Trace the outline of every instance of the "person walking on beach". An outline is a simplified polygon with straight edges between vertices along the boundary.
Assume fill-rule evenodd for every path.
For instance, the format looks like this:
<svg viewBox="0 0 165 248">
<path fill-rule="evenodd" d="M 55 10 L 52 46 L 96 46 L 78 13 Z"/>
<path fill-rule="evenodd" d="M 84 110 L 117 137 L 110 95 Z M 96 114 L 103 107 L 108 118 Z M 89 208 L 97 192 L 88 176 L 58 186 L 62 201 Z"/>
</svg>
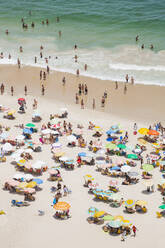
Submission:
<svg viewBox="0 0 165 248">
<path fill-rule="evenodd" d="M 81 101 L 81 109 L 84 109 L 84 102 L 82 98 Z"/>
<path fill-rule="evenodd" d="M 80 96 L 82 91 L 81 90 L 81 85 L 80 83 L 78 87 L 79 89 L 79 94 Z"/>
<path fill-rule="evenodd" d="M 117 91 L 118 87 L 118 82 L 116 80 L 115 84 L 115 88 Z"/>
<path fill-rule="evenodd" d="M 79 98 L 77 93 L 76 92 L 75 101 L 76 99 L 76 104 L 80 103 L 79 102 Z"/>
<path fill-rule="evenodd" d="M 124 89 L 124 93 L 125 95 L 127 91 L 127 87 L 125 83 Z"/>
<path fill-rule="evenodd" d="M 42 80 L 42 69 L 40 72 L 40 80 Z"/>
<path fill-rule="evenodd" d="M 13 86 L 11 86 L 11 96 L 13 96 L 14 90 Z"/>
<path fill-rule="evenodd" d="M 77 76 L 78 77 L 80 73 L 78 68 L 76 72 Z"/>
<path fill-rule="evenodd" d="M 26 84 L 24 88 L 25 96 L 27 95 L 27 88 Z"/>
<path fill-rule="evenodd" d="M 42 93 L 43 97 L 45 93 L 45 89 L 43 83 L 42 85 Z"/>
<path fill-rule="evenodd" d="M 46 72 L 43 72 L 43 80 L 46 80 Z"/>
<path fill-rule="evenodd" d="M 88 93 L 88 89 L 86 83 L 85 85 L 85 95 L 89 94 Z"/>
<path fill-rule="evenodd" d="M 4 93 L 4 84 L 2 82 L 1 87 L 1 95 L 5 94 Z"/>
<path fill-rule="evenodd" d="M 37 59 L 36 55 L 34 59 L 35 63 L 37 63 Z"/>
<path fill-rule="evenodd" d="M 47 72 L 49 75 L 50 70 L 48 65 L 47 68 Z"/>
<path fill-rule="evenodd" d="M 104 108 L 105 104 L 105 99 L 103 95 L 101 102 L 101 107 Z"/>
<path fill-rule="evenodd" d="M 87 64 L 84 65 L 84 70 L 87 71 Z"/>
<path fill-rule="evenodd" d="M 133 225 L 132 229 L 133 233 L 134 238 L 136 236 L 136 232 L 138 229 Z"/>
<path fill-rule="evenodd" d="M 63 86 L 65 86 L 66 80 L 64 76 L 62 80 Z"/>
<path fill-rule="evenodd" d="M 126 79 L 126 83 L 128 83 L 129 78 L 128 75 L 127 73 L 125 79 Z"/>
<path fill-rule="evenodd" d="M 95 105 L 95 99 L 93 97 L 93 105 L 92 103 L 93 110 L 94 110 L 96 106 Z"/>
<path fill-rule="evenodd" d="M 20 63 L 21 65 L 20 60 L 18 57 L 17 62 L 18 67 L 20 70 Z"/>
</svg>

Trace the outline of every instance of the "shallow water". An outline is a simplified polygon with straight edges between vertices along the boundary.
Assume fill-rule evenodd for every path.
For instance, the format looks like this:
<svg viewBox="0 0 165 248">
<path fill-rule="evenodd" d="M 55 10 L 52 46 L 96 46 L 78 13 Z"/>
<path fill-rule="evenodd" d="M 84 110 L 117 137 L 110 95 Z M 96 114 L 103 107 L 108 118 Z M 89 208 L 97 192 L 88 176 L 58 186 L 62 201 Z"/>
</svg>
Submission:
<svg viewBox="0 0 165 248">
<path fill-rule="evenodd" d="M 135 82 L 140 83 L 165 85 L 165 38 L 164 31 L 165 17 L 164 13 L 165 5 L 165 1 L 155 0 L 137 0 L 136 2 L 131 0 L 117 0 L 119 1 L 105 0 L 101 1 L 95 0 L 68 0 L 31 0 L 27 1 L 23 0 L 8 0 L 4 1 L 0 1 L 0 51 L 3 51 L 5 58 L 0 61 L 0 63 L 16 63 L 18 56 L 24 64 L 34 65 L 34 57 L 37 56 L 39 65 L 45 66 L 45 59 L 39 59 L 40 45 L 44 45 L 43 57 L 51 56 L 49 63 L 51 68 L 75 73 L 76 69 L 80 67 L 80 73 L 86 75 L 103 79 L 124 80 L 126 73 L 135 78 Z M 22 16 L 29 27 L 27 31 L 23 31 L 21 20 Z M 40 21 L 49 19 L 49 25 L 42 25 Z M 73 58 L 76 53 L 78 56 L 78 63 L 75 63 Z M 31 21 L 35 21 L 35 29 L 30 27 Z M 84 63 L 88 64 L 88 71 L 84 72 Z M 73 48 L 74 44 L 77 44 L 79 49 L 75 52 Z M 24 51 L 22 55 L 18 52 L 21 45 Z M 151 43 L 154 44 L 154 52 L 149 49 Z M 138 33 L 139 37 L 139 42 L 135 43 L 135 38 Z M 13 59 L 9 61 L 7 57 L 10 52 Z M 56 22 L 56 16 L 60 16 L 60 23 Z M 58 33 L 60 29 L 62 32 L 62 36 L 60 40 Z M 141 51 L 141 44 L 145 43 L 145 49 Z M 8 36 L 4 33 L 7 28 L 10 33 Z M 30 17 L 29 13 L 30 9 L 32 13 Z M 58 59 L 54 59 L 57 55 Z"/>
</svg>

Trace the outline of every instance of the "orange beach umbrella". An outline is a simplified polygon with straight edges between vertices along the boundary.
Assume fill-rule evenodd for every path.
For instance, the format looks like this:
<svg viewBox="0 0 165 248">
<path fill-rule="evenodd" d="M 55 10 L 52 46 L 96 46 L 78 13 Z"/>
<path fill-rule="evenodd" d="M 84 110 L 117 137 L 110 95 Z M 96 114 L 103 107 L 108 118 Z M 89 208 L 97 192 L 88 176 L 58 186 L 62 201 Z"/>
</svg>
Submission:
<svg viewBox="0 0 165 248">
<path fill-rule="evenodd" d="M 57 210 L 65 211 L 69 209 L 71 207 L 70 204 L 69 204 L 66 202 L 60 202 L 56 203 L 53 207 Z"/>
<path fill-rule="evenodd" d="M 160 133 L 155 130 L 149 130 L 148 133 L 148 135 L 154 135 L 158 136 L 159 134 Z"/>
</svg>

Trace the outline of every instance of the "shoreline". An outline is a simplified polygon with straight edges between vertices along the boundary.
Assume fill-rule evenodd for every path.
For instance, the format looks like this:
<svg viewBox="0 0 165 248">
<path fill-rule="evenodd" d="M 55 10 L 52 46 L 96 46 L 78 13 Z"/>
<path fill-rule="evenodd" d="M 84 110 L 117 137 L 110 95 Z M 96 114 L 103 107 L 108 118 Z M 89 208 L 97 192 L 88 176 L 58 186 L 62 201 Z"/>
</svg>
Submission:
<svg viewBox="0 0 165 248">
<path fill-rule="evenodd" d="M 165 121 L 163 117 L 164 106 L 165 102 L 164 98 L 165 92 L 165 87 L 153 85 L 146 85 L 136 84 L 132 85 L 128 82 L 127 87 L 127 91 L 124 95 L 124 82 L 118 82 L 118 90 L 115 89 L 115 82 L 108 80 L 102 80 L 79 75 L 79 77 L 73 74 L 50 70 L 50 73 L 45 81 L 40 81 L 39 72 L 44 68 L 38 67 L 23 66 L 20 70 L 16 65 L 0 65 L 0 81 L 5 84 L 5 92 L 10 93 L 10 87 L 14 86 L 14 95 L 24 95 L 24 86 L 26 85 L 28 90 L 28 94 L 36 97 L 41 96 L 41 85 L 44 84 L 45 88 L 45 98 L 47 97 L 52 100 L 56 100 L 66 105 L 67 104 L 75 105 L 75 95 L 78 90 L 78 84 L 81 83 L 87 84 L 88 88 L 88 96 L 82 95 L 85 104 L 85 108 L 92 109 L 92 104 L 93 98 L 95 98 L 97 111 L 119 116 L 126 119 L 132 119 L 134 122 L 142 120 L 143 122 L 147 121 L 147 123 L 151 121 Z M 104 108 L 101 108 L 101 99 L 106 89 L 108 96 Z M 66 81 L 66 85 L 62 86 L 62 79 L 65 75 Z"/>
</svg>

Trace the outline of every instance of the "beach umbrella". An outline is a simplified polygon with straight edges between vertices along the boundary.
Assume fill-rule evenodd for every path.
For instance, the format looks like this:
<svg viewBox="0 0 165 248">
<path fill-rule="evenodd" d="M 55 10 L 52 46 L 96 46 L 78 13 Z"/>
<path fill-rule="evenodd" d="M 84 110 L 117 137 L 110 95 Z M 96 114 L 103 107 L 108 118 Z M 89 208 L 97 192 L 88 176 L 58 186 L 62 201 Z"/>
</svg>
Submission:
<svg viewBox="0 0 165 248">
<path fill-rule="evenodd" d="M 109 185 L 114 187 L 118 185 L 118 181 L 114 179 L 112 179 L 111 181 L 110 179 Z"/>
<path fill-rule="evenodd" d="M 51 130 L 51 132 L 50 133 L 54 135 L 59 135 L 59 132 L 57 131 Z"/>
<path fill-rule="evenodd" d="M 158 136 L 159 134 L 160 133 L 155 130 L 149 130 L 148 133 L 148 135 L 153 135 Z"/>
<path fill-rule="evenodd" d="M 19 98 L 18 101 L 25 101 L 25 98 Z"/>
<path fill-rule="evenodd" d="M 20 183 L 19 183 L 18 187 L 24 189 L 27 185 L 27 183 L 26 182 L 22 182 Z"/>
<path fill-rule="evenodd" d="M 53 207 L 57 210 L 65 211 L 69 209 L 71 207 L 70 204 L 69 204 L 66 202 L 60 202 L 56 203 Z"/>
<path fill-rule="evenodd" d="M 24 150 L 24 153 L 31 153 L 29 154 L 33 153 L 33 150 L 31 148 L 28 148 Z"/>
<path fill-rule="evenodd" d="M 139 133 L 143 135 L 147 135 L 149 130 L 150 129 L 144 128 L 142 128 L 138 130 Z"/>
<path fill-rule="evenodd" d="M 138 156 L 135 154 L 127 154 L 127 158 L 132 159 L 138 159 Z"/>
<path fill-rule="evenodd" d="M 109 137 L 105 140 L 109 142 L 113 141 L 113 138 L 112 137 Z"/>
<path fill-rule="evenodd" d="M 158 160 L 159 160 L 160 156 L 156 154 L 150 154 L 150 158 L 155 161 Z"/>
<path fill-rule="evenodd" d="M 125 201 L 125 206 L 128 207 L 133 207 L 135 205 L 135 201 L 131 199 L 127 199 L 129 200 Z"/>
<path fill-rule="evenodd" d="M 51 129 L 45 129 L 41 131 L 43 133 L 41 134 L 47 135 L 51 133 Z"/>
<path fill-rule="evenodd" d="M 128 220 L 123 220 L 122 223 L 123 226 L 131 226 L 133 224 Z"/>
<path fill-rule="evenodd" d="M 121 194 L 119 193 L 114 193 L 116 194 L 113 193 L 111 197 L 112 200 L 115 201 L 119 201 L 121 198 Z"/>
<path fill-rule="evenodd" d="M 34 177 L 33 176 L 29 174 L 25 174 L 24 177 L 25 180 L 28 181 L 32 180 Z"/>
<path fill-rule="evenodd" d="M 13 146 L 9 143 L 5 143 L 2 147 L 3 151 L 7 151 L 5 152 L 12 151 L 13 150 Z"/>
<path fill-rule="evenodd" d="M 30 129 L 26 128 L 24 128 L 23 131 L 24 134 L 32 134 L 32 131 Z"/>
<path fill-rule="evenodd" d="M 9 136 L 9 132 L 4 132 L 0 134 L 0 137 L 1 139 L 5 139 Z"/>
<path fill-rule="evenodd" d="M 18 161 L 17 164 L 19 166 L 24 166 L 26 162 L 26 160 L 24 159 L 22 159 Z"/>
<path fill-rule="evenodd" d="M 123 220 L 124 222 L 124 217 L 119 215 L 115 216 L 114 215 L 114 220 L 117 220 L 122 222 Z"/>
<path fill-rule="evenodd" d="M 39 117 L 40 115 L 40 113 L 35 111 L 32 115 L 34 117 Z"/>
<path fill-rule="evenodd" d="M 159 207 L 159 208 L 164 210 L 165 208 L 165 204 L 164 204 L 160 206 Z"/>
<path fill-rule="evenodd" d="M 96 189 L 99 185 L 98 183 L 90 183 L 89 182 L 88 187 L 92 189 Z"/>
<path fill-rule="evenodd" d="M 105 145 L 105 147 L 111 150 L 113 150 L 117 148 L 116 144 L 110 143 L 109 143 Z"/>
<path fill-rule="evenodd" d="M 28 123 L 27 122 L 26 127 L 30 128 L 34 128 L 36 125 L 32 123 Z"/>
<path fill-rule="evenodd" d="M 153 170 L 154 169 L 153 165 L 149 164 L 143 164 L 142 167 L 144 171 L 148 172 Z"/>
<path fill-rule="evenodd" d="M 7 181 L 7 182 L 10 186 L 15 187 L 19 185 L 20 183 L 20 182 L 12 179 L 10 180 Z"/>
<path fill-rule="evenodd" d="M 24 179 L 24 175 L 22 174 L 17 173 L 17 175 L 16 173 L 13 177 L 13 179 L 18 179 L 16 180 L 20 179 Z"/>
<path fill-rule="evenodd" d="M 68 137 L 67 135 L 67 140 L 70 142 L 76 142 L 77 139 L 76 138 L 74 135 L 69 135 Z"/>
<path fill-rule="evenodd" d="M 63 156 L 59 158 L 59 160 L 64 162 L 68 161 L 72 161 L 73 159 L 70 158 L 65 156 Z"/>
<path fill-rule="evenodd" d="M 138 154 L 141 153 L 142 150 L 139 148 L 137 148 L 133 150 L 133 152 Z"/>
<path fill-rule="evenodd" d="M 142 200 L 138 200 L 137 202 L 136 200 L 136 204 L 142 206 L 148 205 L 147 204 L 147 202 Z"/>
<path fill-rule="evenodd" d="M 38 184 L 42 184 L 43 182 L 43 180 L 39 178 L 35 178 L 34 177 L 33 182 L 36 182 Z"/>
<path fill-rule="evenodd" d="M 86 152 L 82 152 L 78 153 L 78 156 L 82 157 L 86 157 L 87 153 L 86 155 Z"/>
<path fill-rule="evenodd" d="M 139 173 L 137 172 L 128 172 L 128 176 L 133 177 L 135 177 L 139 175 Z"/>
<path fill-rule="evenodd" d="M 9 115 L 13 115 L 16 111 L 14 110 L 10 110 L 10 112 L 9 110 L 7 114 Z"/>
<path fill-rule="evenodd" d="M 151 180 L 144 180 L 143 182 L 146 187 L 151 187 L 153 185 L 153 181 Z"/>
<path fill-rule="evenodd" d="M 125 173 L 129 172 L 131 169 L 131 167 L 127 165 L 125 165 L 121 167 L 121 171 Z"/>
<path fill-rule="evenodd" d="M 114 217 L 111 215 L 105 215 L 102 219 L 105 221 L 110 221 L 114 220 Z"/>
<path fill-rule="evenodd" d="M 65 107 L 59 109 L 61 110 L 59 111 L 63 112 L 67 112 L 69 110 Z"/>
<path fill-rule="evenodd" d="M 126 145 L 124 144 L 119 144 L 116 146 L 120 149 L 126 149 Z"/>
<path fill-rule="evenodd" d="M 113 228 L 117 228 L 121 227 L 122 223 L 121 221 L 117 220 L 113 220 L 109 222 L 108 225 L 109 226 Z"/>
<path fill-rule="evenodd" d="M 33 188 L 38 184 L 34 181 L 29 182 L 26 186 L 26 188 Z"/>
<path fill-rule="evenodd" d="M 51 169 L 48 171 L 50 175 L 55 175 L 59 172 L 55 169 Z"/>
<path fill-rule="evenodd" d="M 115 166 L 110 169 L 112 170 L 120 170 L 120 168 L 121 167 Z"/>
<path fill-rule="evenodd" d="M 56 155 L 54 156 L 59 157 L 61 157 L 66 153 L 62 152 L 58 152 L 54 154 Z"/>
<path fill-rule="evenodd" d="M 104 165 L 105 163 L 105 161 L 99 160 L 97 161 L 96 159 L 96 165 Z"/>
<path fill-rule="evenodd" d="M 105 211 L 99 211 L 94 214 L 94 218 L 100 218 L 104 216 L 105 215 Z"/>
<path fill-rule="evenodd" d="M 138 141 L 142 144 L 144 145 L 148 142 L 142 138 L 138 138 Z"/>
<path fill-rule="evenodd" d="M 98 209 L 94 207 L 90 207 L 88 210 L 88 213 L 93 215 L 100 210 L 98 210 Z"/>
<path fill-rule="evenodd" d="M 96 160 L 105 160 L 105 157 L 101 156 L 98 156 L 97 158 L 96 156 Z"/>
<path fill-rule="evenodd" d="M 52 146 L 54 148 L 58 148 L 62 147 L 62 144 L 58 142 L 57 143 L 53 143 Z"/>
<path fill-rule="evenodd" d="M 100 154 L 105 154 L 105 150 L 103 149 L 101 149 L 96 152 L 97 156 L 99 154 L 102 155 Z"/>
<path fill-rule="evenodd" d="M 24 140 L 25 137 L 23 135 L 19 135 L 14 138 L 17 140 Z"/>
</svg>

